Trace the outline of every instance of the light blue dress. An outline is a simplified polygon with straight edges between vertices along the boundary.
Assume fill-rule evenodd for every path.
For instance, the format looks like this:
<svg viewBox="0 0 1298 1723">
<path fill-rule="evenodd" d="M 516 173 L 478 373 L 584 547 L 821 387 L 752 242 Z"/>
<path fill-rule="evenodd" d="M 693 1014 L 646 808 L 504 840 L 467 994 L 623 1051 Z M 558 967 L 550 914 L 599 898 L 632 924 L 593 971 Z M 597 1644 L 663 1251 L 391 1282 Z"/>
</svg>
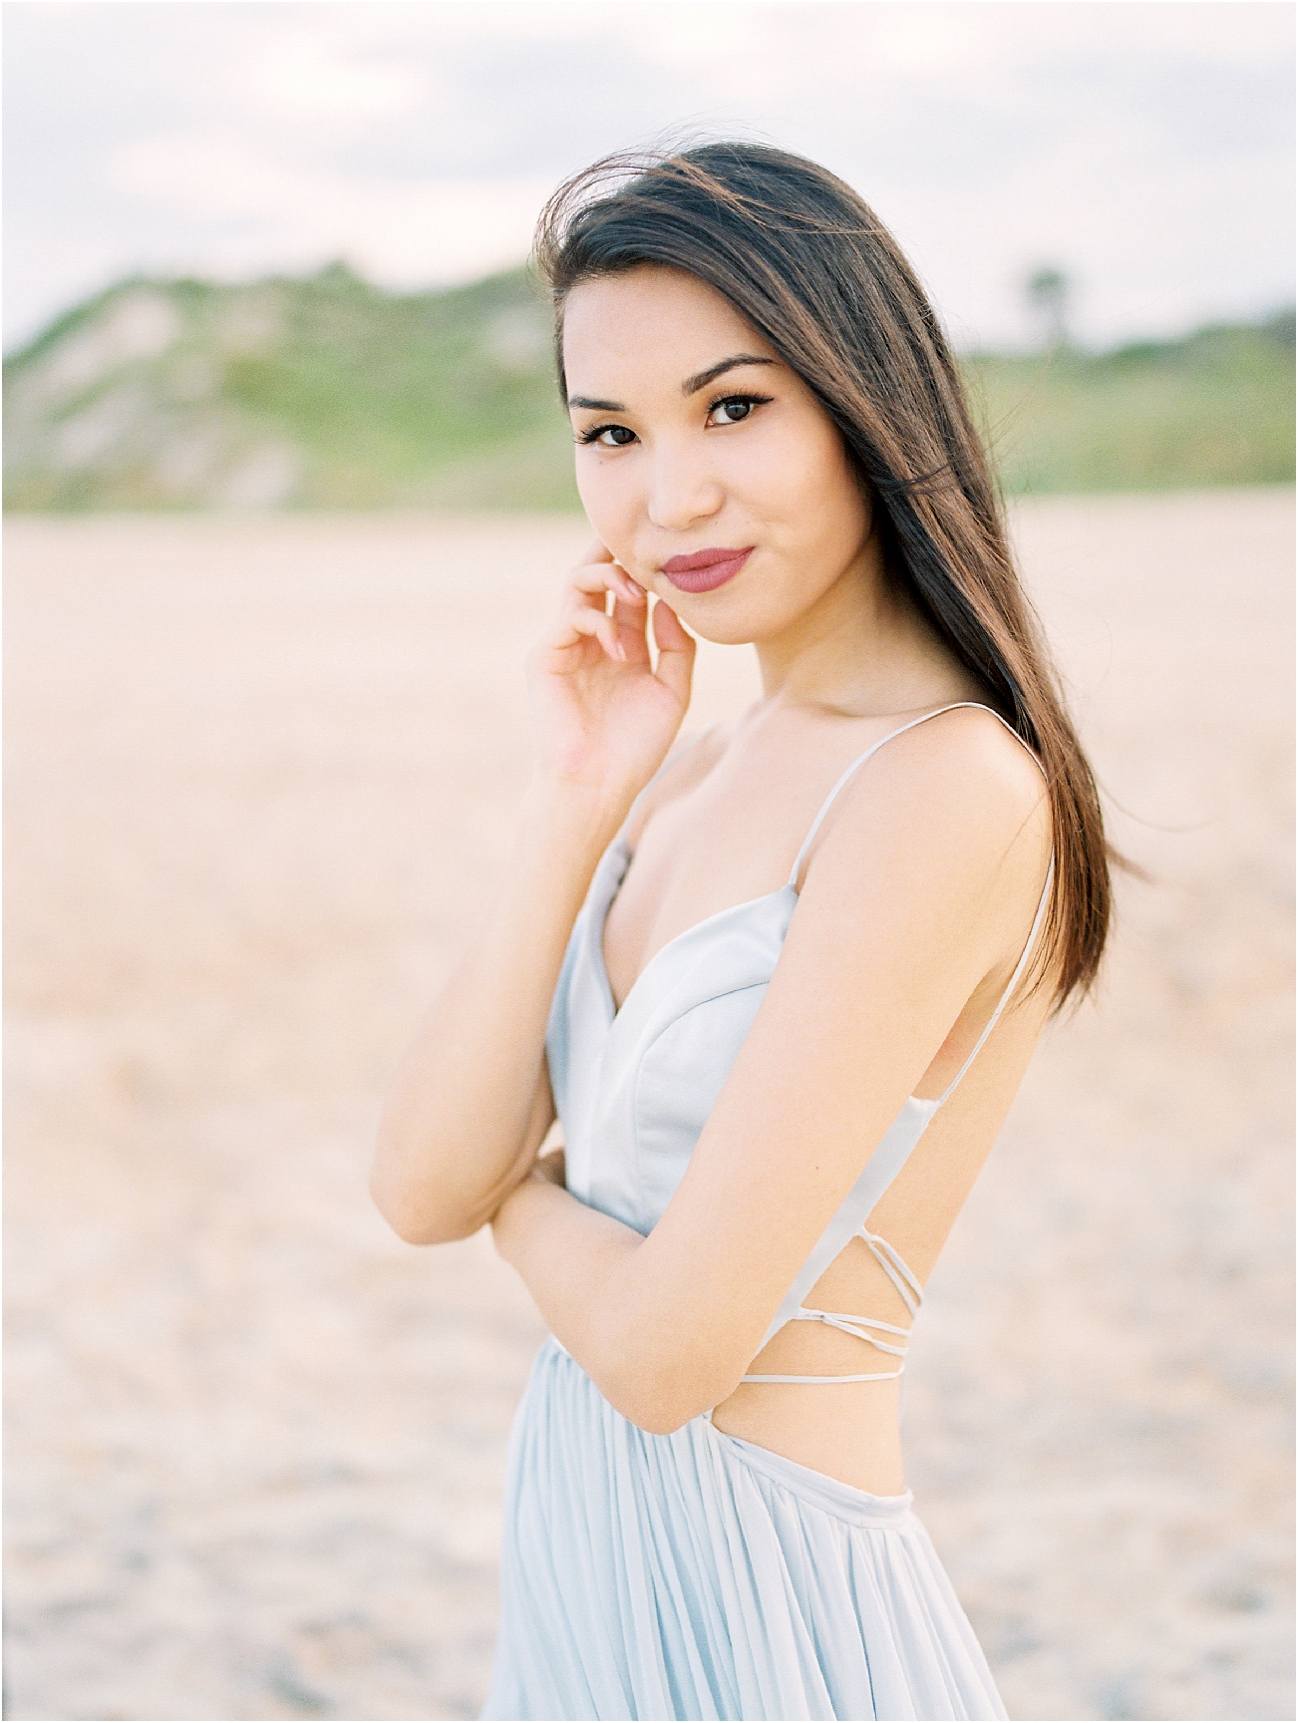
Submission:
<svg viewBox="0 0 1298 1723">
<path fill-rule="evenodd" d="M 502 1566 L 502 1615 L 486 1719 L 997 1719 L 1006 1716 L 982 1652 L 907 1494 L 879 1498 L 715 1428 L 705 1414 L 668 1436 L 647 1434 L 618 1413 L 553 1337 L 540 1350 L 511 1438 Z M 582 1201 L 646 1235 L 665 1210 L 762 1000 L 798 900 L 796 882 L 810 843 L 836 794 L 886 737 L 850 765 L 829 793 L 782 889 L 711 916 L 656 952 L 616 1011 L 601 955 L 604 921 L 632 857 L 621 835 L 605 851 L 575 924 L 552 1004 L 546 1047 L 554 1096 L 565 1138 L 567 1188 Z M 850 1314 L 808 1310 L 802 1300 L 852 1237 L 862 1234 L 914 1314 L 920 1285 L 886 1242 L 864 1231 L 867 1218 L 986 1039 L 1025 967 L 1048 898 L 1049 876 L 1026 948 L 992 1019 L 944 1096 L 907 1101 L 789 1290 L 765 1338 L 792 1320 L 828 1321 L 900 1361 L 907 1330 Z M 900 1375 L 901 1365 L 855 1377 L 754 1379 L 839 1382 Z"/>
</svg>

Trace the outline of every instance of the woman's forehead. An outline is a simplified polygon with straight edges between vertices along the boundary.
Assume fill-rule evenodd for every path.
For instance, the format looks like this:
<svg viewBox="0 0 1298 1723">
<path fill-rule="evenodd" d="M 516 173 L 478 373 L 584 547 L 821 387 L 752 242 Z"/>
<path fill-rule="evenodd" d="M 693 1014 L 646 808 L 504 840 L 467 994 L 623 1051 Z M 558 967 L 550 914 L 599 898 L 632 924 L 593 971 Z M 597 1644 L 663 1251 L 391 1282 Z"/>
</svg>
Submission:
<svg viewBox="0 0 1298 1723">
<path fill-rule="evenodd" d="M 708 284 L 683 271 L 646 264 L 618 275 L 597 278 L 577 284 L 565 297 L 563 323 L 563 351 L 569 393 L 608 393 L 612 378 L 663 370 L 683 378 L 704 369 L 729 353 L 740 349 L 768 358 L 778 358 L 774 350 L 723 295 Z"/>
</svg>

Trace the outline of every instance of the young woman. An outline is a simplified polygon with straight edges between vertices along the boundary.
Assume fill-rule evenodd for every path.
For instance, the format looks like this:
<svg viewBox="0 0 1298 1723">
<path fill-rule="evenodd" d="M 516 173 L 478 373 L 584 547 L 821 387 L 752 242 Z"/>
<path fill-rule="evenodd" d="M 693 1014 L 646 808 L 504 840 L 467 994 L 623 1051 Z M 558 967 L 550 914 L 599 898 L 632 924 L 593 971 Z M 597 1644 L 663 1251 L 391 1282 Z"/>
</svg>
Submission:
<svg viewBox="0 0 1298 1723">
<path fill-rule="evenodd" d="M 560 617 L 530 659 L 535 768 L 494 910 L 404 1063 L 382 1123 L 373 1190 L 384 1215 L 412 1243 L 462 1239 L 490 1220 L 498 1249 L 525 1279 L 550 1329 L 518 1417 L 511 1450 L 499 1647 L 488 1718 L 996 1718 L 1004 1714 L 985 1661 L 905 1491 L 898 1432 L 899 1376 L 921 1290 L 1009 1107 L 1048 1011 L 1093 979 L 1107 929 L 1108 880 L 1098 801 L 1011 563 L 995 493 L 937 320 L 895 243 L 853 191 L 820 167 L 773 149 L 719 142 L 611 176 L 607 163 L 562 189 L 543 217 L 538 254 L 554 295 L 560 384 L 575 432 L 578 487 L 598 539 L 571 577 Z M 763 696 L 739 717 L 671 748 L 690 698 L 693 637 L 757 648 Z M 539 1154 L 557 1114 L 565 1147 Z"/>
</svg>

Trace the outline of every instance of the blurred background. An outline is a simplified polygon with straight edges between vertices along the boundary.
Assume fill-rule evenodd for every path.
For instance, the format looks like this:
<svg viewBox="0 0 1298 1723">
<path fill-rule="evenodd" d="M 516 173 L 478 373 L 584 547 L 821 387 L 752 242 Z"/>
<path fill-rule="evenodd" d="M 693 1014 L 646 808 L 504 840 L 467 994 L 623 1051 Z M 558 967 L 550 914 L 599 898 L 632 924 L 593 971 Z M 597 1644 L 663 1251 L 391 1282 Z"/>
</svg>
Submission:
<svg viewBox="0 0 1298 1723">
<path fill-rule="evenodd" d="M 561 177 L 612 148 L 735 133 L 812 154 L 854 184 L 892 227 L 936 299 L 996 456 L 1026 581 L 1053 638 L 1119 845 L 1151 878 L 1122 881 L 1114 951 L 1097 997 L 1050 1032 L 932 1284 L 909 1375 L 909 1481 L 1017 1718 L 1291 1718 L 1291 957 L 1294 8 L 1282 3 L 679 0 L 114 4 L 13 0 L 5 8 L 5 395 L 7 823 L 7 1701 L 11 1718 L 472 1718 L 486 1695 L 507 1426 L 542 1328 L 486 1238 L 419 1252 L 387 1235 L 364 1190 L 375 1111 L 397 1056 L 490 895 L 528 764 L 520 661 L 586 539 L 550 367 L 547 309 L 524 266 L 535 213 Z M 740 709 L 757 691 L 749 652 L 703 646 L 690 727 Z"/>
</svg>

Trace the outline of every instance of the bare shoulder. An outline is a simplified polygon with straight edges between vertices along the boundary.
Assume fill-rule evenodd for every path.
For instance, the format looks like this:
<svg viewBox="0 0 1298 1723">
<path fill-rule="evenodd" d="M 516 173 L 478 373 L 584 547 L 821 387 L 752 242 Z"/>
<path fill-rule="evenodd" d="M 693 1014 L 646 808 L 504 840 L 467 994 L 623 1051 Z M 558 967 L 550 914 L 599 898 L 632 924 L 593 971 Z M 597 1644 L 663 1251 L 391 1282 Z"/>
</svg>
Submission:
<svg viewBox="0 0 1298 1723">
<path fill-rule="evenodd" d="M 969 706 L 943 711 L 886 741 L 849 785 L 825 848 L 851 852 L 864 848 L 878 854 L 880 834 L 886 834 L 885 849 L 892 861 L 915 861 L 920 850 L 944 859 L 951 868 L 985 859 L 998 865 L 1011 856 L 1027 875 L 1037 876 L 1045 867 L 1051 845 L 1052 821 L 1048 785 L 1033 752 L 997 717 L 986 708 Z"/>
<path fill-rule="evenodd" d="M 996 806 L 1022 816 L 1049 801 L 1043 770 L 1031 749 L 1009 725 L 983 706 L 962 706 L 940 712 L 890 741 L 877 755 L 878 770 L 875 775 L 880 784 L 914 781 L 929 789 L 946 789 L 956 796 L 961 791 L 993 799 Z"/>
</svg>

